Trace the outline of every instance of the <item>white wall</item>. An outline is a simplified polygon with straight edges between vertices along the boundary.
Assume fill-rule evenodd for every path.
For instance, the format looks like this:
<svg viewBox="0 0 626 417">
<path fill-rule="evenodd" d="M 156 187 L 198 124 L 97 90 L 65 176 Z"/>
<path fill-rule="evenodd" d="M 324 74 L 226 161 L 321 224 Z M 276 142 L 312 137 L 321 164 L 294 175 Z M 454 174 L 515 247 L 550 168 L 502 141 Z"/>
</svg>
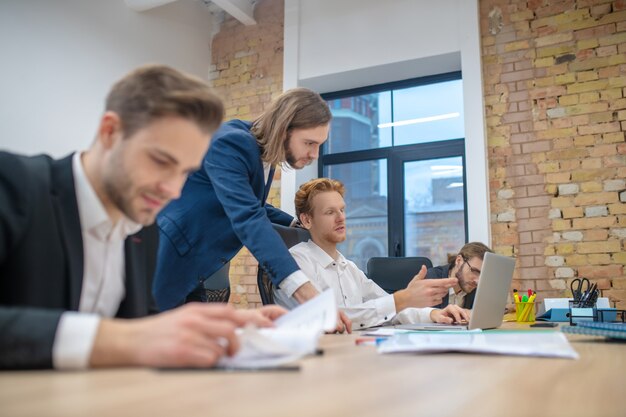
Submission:
<svg viewBox="0 0 626 417">
<path fill-rule="evenodd" d="M 104 100 L 109 88 L 116 80 L 135 67 L 145 63 L 163 63 L 207 79 L 210 62 L 211 16 L 206 7 L 196 0 L 183 0 L 141 13 L 129 9 L 122 0 L 1 0 L 0 5 L 0 110 L 0 149 L 32 154 L 44 152 L 57 156 L 88 147 L 93 139 L 98 119 L 103 110 Z"/>
<path fill-rule="evenodd" d="M 322 92 L 326 92 L 366 86 L 416 77 L 461 70 L 463 74 L 467 184 L 469 229 L 469 239 L 490 242 L 487 168 L 480 53 L 479 25 L 477 0 L 395 0 L 391 1 L 369 0 L 285 0 L 285 34 L 284 89 L 303 86 Z M 281 207 L 293 214 L 293 197 L 296 187 L 303 182 L 317 176 L 317 167 L 311 167 L 305 170 L 283 172 L 281 188 Z"/>
</svg>

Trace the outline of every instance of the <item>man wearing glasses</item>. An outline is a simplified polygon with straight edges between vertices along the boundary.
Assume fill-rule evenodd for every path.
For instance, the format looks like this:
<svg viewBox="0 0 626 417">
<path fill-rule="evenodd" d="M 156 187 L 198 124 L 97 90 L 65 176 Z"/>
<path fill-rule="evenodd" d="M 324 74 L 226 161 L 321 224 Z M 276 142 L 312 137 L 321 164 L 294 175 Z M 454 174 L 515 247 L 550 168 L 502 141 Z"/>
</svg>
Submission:
<svg viewBox="0 0 626 417">
<path fill-rule="evenodd" d="M 449 256 L 447 265 L 439 266 L 428 269 L 426 276 L 427 279 L 438 279 L 456 277 L 459 282 L 448 290 L 449 292 L 436 307 L 442 309 L 449 305 L 455 305 L 467 309 L 472 309 L 484 257 L 486 252 L 493 252 L 489 247 L 479 242 L 471 242 L 464 245 L 457 255 Z"/>
</svg>

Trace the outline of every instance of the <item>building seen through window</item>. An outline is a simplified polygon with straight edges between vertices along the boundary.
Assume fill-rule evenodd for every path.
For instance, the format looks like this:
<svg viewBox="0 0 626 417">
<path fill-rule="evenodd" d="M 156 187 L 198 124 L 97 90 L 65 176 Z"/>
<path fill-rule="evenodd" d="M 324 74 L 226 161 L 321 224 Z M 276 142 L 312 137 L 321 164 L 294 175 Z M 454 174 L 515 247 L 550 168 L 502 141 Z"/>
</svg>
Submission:
<svg viewBox="0 0 626 417">
<path fill-rule="evenodd" d="M 320 175 L 338 179 L 346 185 L 345 197 L 348 233 L 347 241 L 339 246 L 340 251 L 365 271 L 368 258 L 375 256 L 427 256 L 436 264 L 446 263 L 447 254 L 455 252 L 466 242 L 466 232 L 462 81 L 457 73 L 426 79 L 421 79 L 389 85 L 324 95 L 333 114 L 329 139 L 325 145 L 320 160 Z"/>
</svg>

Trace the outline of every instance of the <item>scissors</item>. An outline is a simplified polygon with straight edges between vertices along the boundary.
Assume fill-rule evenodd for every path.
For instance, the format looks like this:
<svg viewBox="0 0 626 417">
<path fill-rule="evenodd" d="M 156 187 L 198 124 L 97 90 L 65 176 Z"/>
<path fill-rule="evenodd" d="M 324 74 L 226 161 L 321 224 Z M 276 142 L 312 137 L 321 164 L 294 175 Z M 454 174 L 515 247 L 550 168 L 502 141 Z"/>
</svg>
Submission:
<svg viewBox="0 0 626 417">
<path fill-rule="evenodd" d="M 583 294 L 590 289 L 590 281 L 586 278 L 576 278 L 571 282 L 570 287 L 573 296 L 574 302 L 579 302 Z"/>
</svg>

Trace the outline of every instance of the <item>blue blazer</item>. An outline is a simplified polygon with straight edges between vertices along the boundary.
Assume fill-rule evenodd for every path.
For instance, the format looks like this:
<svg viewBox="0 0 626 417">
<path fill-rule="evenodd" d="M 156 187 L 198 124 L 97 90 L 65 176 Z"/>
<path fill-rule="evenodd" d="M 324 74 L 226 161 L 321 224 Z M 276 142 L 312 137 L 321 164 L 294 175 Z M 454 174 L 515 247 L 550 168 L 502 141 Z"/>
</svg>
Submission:
<svg viewBox="0 0 626 417">
<path fill-rule="evenodd" d="M 272 222 L 287 226 L 292 222 L 293 217 L 265 203 L 272 179 L 273 169 L 266 188 L 260 149 L 254 136 L 250 133 L 251 123 L 238 120 L 232 120 L 223 124 L 213 137 L 211 146 L 204 158 L 201 169 L 190 175 L 183 188 L 180 198 L 172 202 L 158 215 L 157 222 L 160 232 L 158 259 L 153 291 L 158 307 L 163 310 L 174 308 L 182 303 L 188 294 L 236 255 L 244 244 L 277 286 L 285 278 L 299 269 L 282 240 L 272 226 Z"/>
</svg>

